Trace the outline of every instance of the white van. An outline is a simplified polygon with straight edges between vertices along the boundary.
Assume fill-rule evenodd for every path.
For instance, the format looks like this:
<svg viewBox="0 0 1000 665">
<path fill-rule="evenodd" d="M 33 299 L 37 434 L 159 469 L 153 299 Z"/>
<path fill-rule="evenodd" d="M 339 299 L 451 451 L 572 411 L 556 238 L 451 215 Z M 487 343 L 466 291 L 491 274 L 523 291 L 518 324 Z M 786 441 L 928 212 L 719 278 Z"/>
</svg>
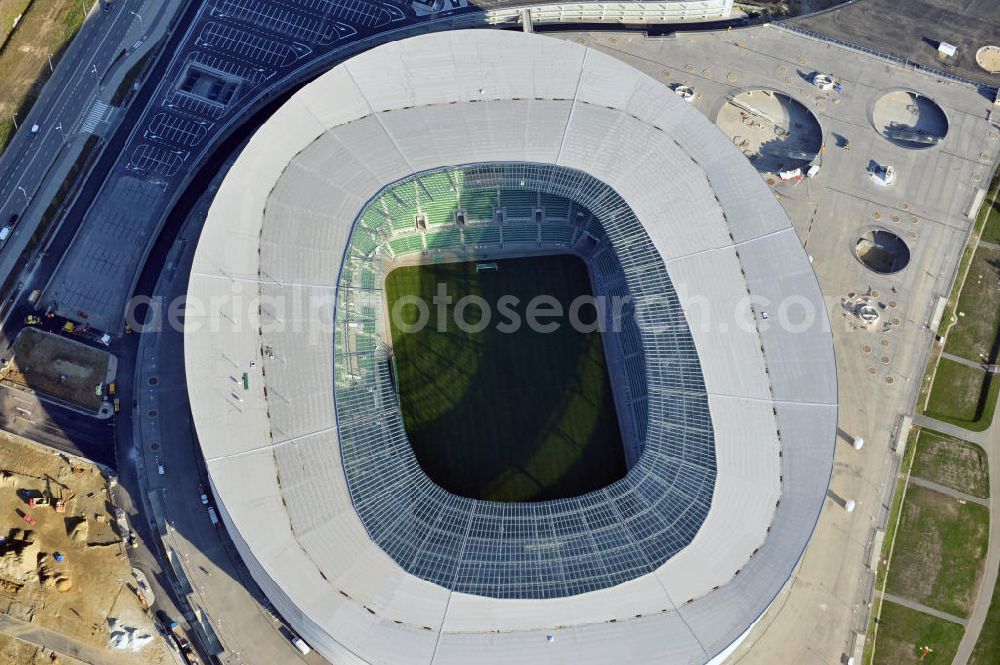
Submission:
<svg viewBox="0 0 1000 665">
<path fill-rule="evenodd" d="M 295 636 L 291 639 L 292 643 L 301 654 L 306 655 L 311 654 L 311 649 L 299 636 Z"/>
</svg>

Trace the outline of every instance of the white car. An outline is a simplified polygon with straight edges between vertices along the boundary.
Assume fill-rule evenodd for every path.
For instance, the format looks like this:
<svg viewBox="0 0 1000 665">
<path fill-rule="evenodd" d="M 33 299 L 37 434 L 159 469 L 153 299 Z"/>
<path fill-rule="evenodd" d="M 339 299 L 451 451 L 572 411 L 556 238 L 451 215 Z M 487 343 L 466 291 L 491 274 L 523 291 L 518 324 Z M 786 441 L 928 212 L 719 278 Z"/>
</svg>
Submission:
<svg viewBox="0 0 1000 665">
<path fill-rule="evenodd" d="M 40 131 L 40 126 L 37 124 L 33 124 L 31 128 L 31 134 L 36 134 Z"/>
</svg>

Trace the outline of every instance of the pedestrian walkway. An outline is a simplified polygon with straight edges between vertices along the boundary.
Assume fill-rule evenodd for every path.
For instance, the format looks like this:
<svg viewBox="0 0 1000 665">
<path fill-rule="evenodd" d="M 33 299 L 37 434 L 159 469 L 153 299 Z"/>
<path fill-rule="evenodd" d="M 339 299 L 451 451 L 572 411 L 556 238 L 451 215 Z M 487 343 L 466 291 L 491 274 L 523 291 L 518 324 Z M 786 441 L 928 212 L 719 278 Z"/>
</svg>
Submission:
<svg viewBox="0 0 1000 665">
<path fill-rule="evenodd" d="M 134 655 L 114 652 L 89 645 L 62 634 L 13 617 L 9 615 L 0 613 L 0 633 L 33 645 L 58 653 L 63 661 L 70 664 L 85 663 L 92 665 L 129 665 L 135 662 Z"/>
<path fill-rule="evenodd" d="M 959 500 L 974 503 L 988 507 L 990 501 L 954 489 L 916 476 L 910 476 L 910 483 L 928 489 L 950 496 Z"/>
<path fill-rule="evenodd" d="M 1000 571 L 1000 418 L 995 415 L 990 427 L 984 432 L 973 432 L 956 428 L 966 433 L 963 438 L 980 444 L 987 453 L 988 460 L 990 491 L 989 507 L 990 511 L 990 527 L 987 554 L 982 578 L 979 590 L 975 595 L 975 601 L 967 623 L 967 628 L 954 658 L 953 665 L 966 665 L 969 660 L 981 633 Z"/>
<path fill-rule="evenodd" d="M 913 423 L 918 426 L 929 429 L 957 438 L 975 443 L 985 448 L 987 447 L 989 438 L 989 430 L 981 432 L 977 432 L 955 425 L 931 418 L 922 414 L 914 415 Z"/>
<path fill-rule="evenodd" d="M 949 622 L 958 624 L 964 627 L 967 625 L 967 620 L 961 618 L 935 609 L 919 603 L 887 593 L 882 592 L 883 599 L 912 610 L 920 612 Z"/>
<path fill-rule="evenodd" d="M 969 360 L 968 359 L 945 352 L 942 352 L 941 357 L 974 369 L 985 369 L 985 364 L 981 362 Z"/>
<path fill-rule="evenodd" d="M 82 133 L 99 134 L 104 132 L 97 132 L 99 126 L 103 128 L 111 107 L 107 104 L 99 100 L 96 100 L 85 118 L 81 128 Z"/>
</svg>

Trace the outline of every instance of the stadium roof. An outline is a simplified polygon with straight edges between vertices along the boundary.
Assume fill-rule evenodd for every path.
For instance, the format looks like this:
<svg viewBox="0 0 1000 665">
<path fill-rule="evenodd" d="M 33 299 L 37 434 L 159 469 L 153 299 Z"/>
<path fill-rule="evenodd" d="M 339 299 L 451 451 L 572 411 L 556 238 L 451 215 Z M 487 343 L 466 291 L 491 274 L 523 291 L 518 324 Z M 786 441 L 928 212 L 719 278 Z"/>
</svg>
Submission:
<svg viewBox="0 0 1000 665">
<path fill-rule="evenodd" d="M 373 49 L 338 66 L 297 93 L 254 136 L 220 187 L 202 233 L 190 279 L 185 356 L 192 410 L 221 515 L 248 567 L 271 601 L 311 645 L 336 663 L 706 663 L 745 633 L 787 581 L 815 526 L 830 475 L 837 414 L 836 373 L 826 311 L 812 269 L 789 220 L 755 170 L 717 128 L 663 85 L 606 55 L 567 41 L 500 31 L 459 31 L 418 37 Z M 495 598 L 465 593 L 413 576 L 374 542 L 351 498 L 335 404 L 335 346 L 344 340 L 331 323 L 346 249 L 358 214 L 386 186 L 418 172 L 448 166 L 499 162 L 543 164 L 583 172 L 612 188 L 641 223 L 675 289 L 698 355 L 714 437 L 716 476 L 709 512 L 688 546 L 633 579 L 586 593 L 552 598 Z M 324 302 L 318 316 L 293 304 Z M 649 421 L 669 425 L 670 416 L 651 410 Z M 372 490 L 389 499 L 394 489 L 378 486 Z M 375 409 L 370 427 L 382 427 Z"/>
</svg>

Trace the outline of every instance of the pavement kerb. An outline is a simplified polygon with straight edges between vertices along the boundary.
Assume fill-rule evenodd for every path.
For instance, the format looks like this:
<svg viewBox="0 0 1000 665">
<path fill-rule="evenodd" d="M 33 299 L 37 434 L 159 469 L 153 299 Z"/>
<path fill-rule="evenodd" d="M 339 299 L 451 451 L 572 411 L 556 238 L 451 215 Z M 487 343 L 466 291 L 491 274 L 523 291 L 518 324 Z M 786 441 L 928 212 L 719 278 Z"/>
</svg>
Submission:
<svg viewBox="0 0 1000 665">
<path fill-rule="evenodd" d="M 50 227 L 42 243 L 33 250 L 33 255 L 22 262 L 27 244 L 36 231 L 44 213 L 66 179 L 71 169 L 80 157 L 89 136 L 76 131 L 89 109 L 82 108 L 79 117 L 71 130 L 73 137 L 64 143 L 46 171 L 44 182 L 33 194 L 31 200 L 20 221 L 20 233 L 16 236 L 21 242 L 20 248 L 4 257 L 9 265 L 0 268 L 4 273 L 0 275 L 0 283 L 4 282 L 17 270 L 26 270 L 48 246 L 55 237 L 61 224 L 61 220 Z M 158 20 L 155 27 L 146 37 L 140 47 L 130 52 L 113 66 L 114 70 L 104 82 L 102 91 L 91 99 L 109 102 L 124 78 L 135 63 L 160 44 L 167 30 L 167 23 L 173 23 L 175 16 L 168 22 Z M 88 179 L 99 160 L 104 147 L 103 136 L 98 144 L 97 153 L 86 170 L 78 175 L 75 183 L 56 215 L 61 215 L 74 204 L 80 193 L 80 185 Z M 143 9 L 148 5 L 161 5 L 160 14 L 172 5 L 174 14 L 178 13 L 180 0 L 169 0 L 160 4 L 155 0 L 146 0 Z M 113 132 L 117 120 L 113 115 L 105 133 Z M 20 290 L 16 289 L 14 302 Z"/>
</svg>

